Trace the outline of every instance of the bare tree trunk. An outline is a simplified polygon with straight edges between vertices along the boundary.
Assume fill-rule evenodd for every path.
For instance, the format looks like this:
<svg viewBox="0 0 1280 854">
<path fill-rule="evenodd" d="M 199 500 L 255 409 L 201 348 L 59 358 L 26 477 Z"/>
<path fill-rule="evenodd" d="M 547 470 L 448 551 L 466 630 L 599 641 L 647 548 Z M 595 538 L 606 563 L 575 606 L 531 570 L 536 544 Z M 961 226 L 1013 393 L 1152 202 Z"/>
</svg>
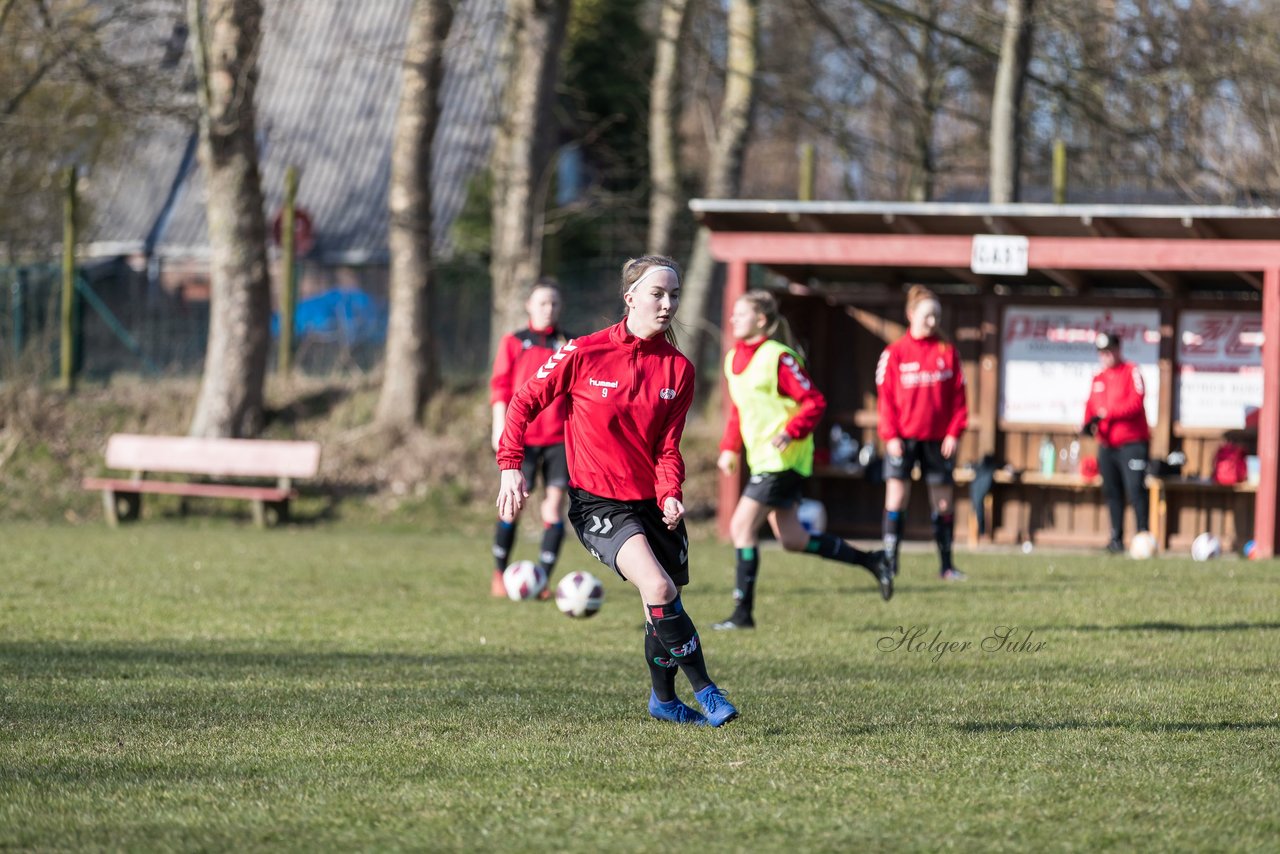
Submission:
<svg viewBox="0 0 1280 854">
<path fill-rule="evenodd" d="M 663 0 L 662 4 L 650 98 L 649 142 L 651 187 L 649 228 L 646 246 L 649 254 L 669 255 L 681 198 L 679 179 L 676 128 L 678 116 L 679 56 L 687 21 L 688 0 Z"/>
<path fill-rule="evenodd" d="M 501 120 L 495 136 L 492 166 L 492 246 L 490 268 L 492 283 L 491 354 L 502 336 L 525 322 L 523 290 L 537 278 L 541 263 L 541 235 L 535 223 L 541 221 L 551 150 L 552 117 L 551 108 L 570 0 L 511 0 L 508 25 L 509 68 Z"/>
<path fill-rule="evenodd" d="M 432 146 L 439 119 L 444 45 L 454 17 L 451 0 L 414 0 L 405 51 L 401 93 L 393 140 L 389 202 L 390 291 L 388 332 L 383 380 L 374 420 L 381 425 L 408 429 L 417 423 L 422 407 L 438 380 L 434 343 L 430 334 L 435 274 L 432 255 Z"/>
<path fill-rule="evenodd" d="M 940 11 L 940 3 L 934 2 L 929 5 L 924 27 L 920 33 L 920 45 L 916 60 L 914 84 L 918 102 L 912 124 L 914 158 L 907 187 L 907 199 L 916 202 L 929 201 L 933 198 L 938 169 L 935 153 L 935 127 L 939 105 L 939 91 L 942 86 L 938 68 L 939 36 L 935 29 Z"/>
<path fill-rule="evenodd" d="M 1035 0 L 1007 0 L 1006 11 L 999 62 L 992 100 L 990 140 L 990 180 L 989 199 L 992 203 L 1003 204 L 1019 201 L 1020 192 L 1020 172 L 1023 134 L 1021 104 L 1032 47 L 1032 11 Z"/>
<path fill-rule="evenodd" d="M 205 179 L 207 220 L 212 253 L 209 335 L 201 387 L 189 432 L 192 436 L 233 437 L 256 435 L 263 423 L 265 376 L 269 342 L 270 289 L 267 259 L 264 205 L 257 159 L 255 124 L 255 94 L 263 8 L 260 0 L 188 0 L 187 9 L 196 68 L 200 115 L 200 157 Z"/>
<path fill-rule="evenodd" d="M 731 198 L 737 194 L 740 183 L 743 153 L 750 127 L 755 98 L 754 78 L 757 70 L 757 38 L 759 18 L 759 0 L 731 0 L 728 13 L 729 35 L 725 89 L 716 136 L 710 155 L 705 195 L 710 198 Z M 682 287 L 683 332 L 679 335 L 681 348 L 696 363 L 700 362 L 703 323 L 708 323 L 707 314 L 714 268 L 709 252 L 709 235 L 704 227 L 698 233 Z"/>
</svg>

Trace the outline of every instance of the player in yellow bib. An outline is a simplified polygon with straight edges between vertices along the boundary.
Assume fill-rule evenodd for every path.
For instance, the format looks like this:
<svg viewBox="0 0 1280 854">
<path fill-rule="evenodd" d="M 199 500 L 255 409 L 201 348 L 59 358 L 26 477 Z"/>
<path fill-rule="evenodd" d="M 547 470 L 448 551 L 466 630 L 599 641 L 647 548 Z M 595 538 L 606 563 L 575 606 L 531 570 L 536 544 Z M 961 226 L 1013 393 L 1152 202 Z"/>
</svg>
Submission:
<svg viewBox="0 0 1280 854">
<path fill-rule="evenodd" d="M 735 302 L 729 323 L 736 343 L 725 359 L 724 368 L 732 405 L 721 443 L 717 467 L 728 476 L 736 471 L 743 448 L 751 475 L 731 518 L 730 533 L 736 551 L 735 608 L 731 616 L 713 627 L 721 630 L 754 628 L 754 591 L 759 568 L 758 529 L 767 518 L 780 544 L 788 551 L 802 551 L 839 562 L 861 566 L 877 578 L 883 599 L 892 597 L 893 577 L 883 552 L 863 552 L 830 533 L 810 534 L 798 520 L 797 509 L 805 480 L 811 475 L 814 455 L 813 432 L 827 405 L 824 396 L 815 388 L 794 348 L 774 337 L 789 338 L 785 320 L 779 317 L 776 299 L 767 291 L 752 289 Z"/>
</svg>

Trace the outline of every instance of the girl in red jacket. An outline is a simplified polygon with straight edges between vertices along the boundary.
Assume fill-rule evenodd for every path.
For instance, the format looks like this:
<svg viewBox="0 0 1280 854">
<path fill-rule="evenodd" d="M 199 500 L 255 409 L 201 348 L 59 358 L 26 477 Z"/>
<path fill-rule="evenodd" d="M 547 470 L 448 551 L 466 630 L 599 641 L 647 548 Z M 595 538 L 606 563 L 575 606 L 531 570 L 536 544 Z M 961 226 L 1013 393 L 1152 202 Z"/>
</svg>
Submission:
<svg viewBox="0 0 1280 854">
<path fill-rule="evenodd" d="M 883 535 L 885 551 L 893 573 L 897 573 L 898 553 L 909 492 L 909 480 L 918 462 L 929 490 L 934 534 L 940 557 L 940 578 L 951 581 L 963 580 L 965 576 L 952 565 L 952 546 L 954 529 L 953 474 L 959 438 L 968 423 L 964 380 L 956 348 L 937 334 L 941 306 L 933 292 L 917 284 L 908 292 L 906 314 L 909 324 L 908 333 L 884 350 L 877 366 L 878 432 L 885 445 L 884 473 L 886 489 Z"/>
<path fill-rule="evenodd" d="M 1098 444 L 1098 465 L 1109 510 L 1111 529 L 1107 551 L 1117 553 L 1125 551 L 1122 539 L 1124 521 L 1125 497 L 1134 507 L 1137 532 L 1148 531 L 1148 498 L 1144 483 L 1148 459 L 1149 428 L 1144 404 L 1145 386 L 1139 367 L 1122 359 L 1119 337 L 1104 332 L 1098 334 L 1095 341 L 1102 370 L 1093 378 L 1089 397 L 1086 404 L 1083 432 L 1096 435 Z"/>
<path fill-rule="evenodd" d="M 653 683 L 648 708 L 653 718 L 678 723 L 720 726 L 737 716 L 737 711 L 708 675 L 697 629 L 683 608 L 679 591 L 688 581 L 688 541 L 683 519 L 682 488 L 685 467 L 678 447 L 694 392 L 694 367 L 667 339 L 679 302 L 681 277 L 675 262 L 662 256 L 642 256 L 623 265 L 621 290 L 627 313 L 621 323 L 570 342 L 553 355 L 511 399 L 497 457 L 502 476 L 497 506 L 501 519 L 514 519 L 529 495 L 521 468 L 525 432 L 532 418 L 559 399 L 567 398 L 566 447 L 570 479 L 569 519 L 581 541 L 591 554 L 639 590 L 645 609 L 645 656 Z M 702 714 L 682 703 L 674 692 L 677 666 L 691 682 Z"/>
<path fill-rule="evenodd" d="M 505 423 L 507 407 L 514 394 L 570 337 L 557 325 L 561 309 L 561 295 L 558 283 L 552 278 L 542 277 L 533 285 L 525 304 L 528 320 L 527 327 L 504 336 L 497 350 L 491 377 L 492 445 L 496 453 Z M 564 536 L 564 500 L 569 481 L 564 442 L 564 427 L 568 401 L 561 400 L 544 411 L 530 423 L 525 433 L 522 469 L 527 485 L 532 488 L 540 471 L 544 488 L 544 498 L 540 506 L 543 533 L 538 562 L 549 580 L 539 598 L 550 598 L 551 579 Z M 518 514 L 512 520 L 497 520 L 492 549 L 495 565 L 491 580 L 491 595 L 504 598 L 503 572 L 508 563 L 517 532 Z"/>
<path fill-rule="evenodd" d="M 729 324 L 737 344 L 725 357 L 724 368 L 731 404 L 720 447 L 717 466 L 726 476 L 735 473 L 744 446 L 751 476 L 736 506 L 729 527 L 736 554 L 735 609 L 729 618 L 712 626 L 719 630 L 753 628 L 754 591 L 759 567 L 758 532 L 766 517 L 785 551 L 800 551 L 868 569 L 879 581 L 882 598 L 891 598 L 894 582 L 881 552 L 863 552 L 830 533 L 810 535 L 798 520 L 797 511 L 805 480 L 811 475 L 814 452 L 812 434 L 826 407 L 826 400 L 806 372 L 796 349 L 783 340 L 789 338 L 785 319 L 779 315 L 777 301 L 767 290 L 750 290 L 735 302 Z"/>
</svg>

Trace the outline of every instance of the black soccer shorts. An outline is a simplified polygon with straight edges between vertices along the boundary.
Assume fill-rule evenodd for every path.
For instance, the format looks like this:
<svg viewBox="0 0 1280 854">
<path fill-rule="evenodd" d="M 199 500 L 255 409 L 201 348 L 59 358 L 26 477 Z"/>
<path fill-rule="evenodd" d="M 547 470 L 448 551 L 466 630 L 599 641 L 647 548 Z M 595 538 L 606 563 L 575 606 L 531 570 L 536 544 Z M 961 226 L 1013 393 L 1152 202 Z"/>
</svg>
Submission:
<svg viewBox="0 0 1280 854">
<path fill-rule="evenodd" d="M 602 497 L 571 486 L 568 518 L 581 542 L 594 557 L 625 579 L 617 564 L 618 553 L 624 543 L 636 534 L 643 534 L 659 563 L 677 587 L 686 586 L 689 580 L 687 532 L 683 518 L 674 530 L 668 530 L 662 512 L 655 500 L 621 501 Z"/>
<path fill-rule="evenodd" d="M 521 470 L 526 482 L 527 490 L 533 491 L 537 474 L 541 472 L 542 484 L 546 487 L 568 488 L 569 478 L 565 447 L 563 443 L 544 446 L 525 446 Z"/>
<path fill-rule="evenodd" d="M 918 461 L 922 477 L 929 485 L 954 485 L 955 454 L 950 459 L 943 457 L 941 450 L 941 441 L 903 439 L 903 457 L 897 458 L 886 455 L 883 467 L 883 475 L 885 479 L 909 479 Z"/>
</svg>

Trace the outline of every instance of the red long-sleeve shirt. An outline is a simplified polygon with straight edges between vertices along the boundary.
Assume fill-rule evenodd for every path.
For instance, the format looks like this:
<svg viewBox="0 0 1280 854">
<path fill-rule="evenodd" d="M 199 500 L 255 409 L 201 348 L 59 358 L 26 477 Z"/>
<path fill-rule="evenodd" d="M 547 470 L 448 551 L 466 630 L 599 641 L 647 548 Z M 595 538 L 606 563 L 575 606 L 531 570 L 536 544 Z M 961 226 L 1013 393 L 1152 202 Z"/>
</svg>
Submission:
<svg viewBox="0 0 1280 854">
<path fill-rule="evenodd" d="M 967 425 L 967 406 L 964 380 L 957 351 L 954 345 L 935 336 L 917 339 L 907 333 L 884 350 L 877 365 L 876 378 L 878 397 L 878 435 L 886 442 L 894 438 L 930 441 L 939 441 L 948 436 L 958 438 Z"/>
<path fill-rule="evenodd" d="M 542 330 L 529 328 L 503 336 L 496 353 L 490 383 L 490 403 L 509 404 L 516 390 L 526 383 L 569 338 L 563 331 L 554 327 Z M 558 400 L 538 415 L 529 425 L 525 434 L 525 444 L 535 446 L 545 446 L 564 442 L 564 425 L 567 413 L 568 400 Z"/>
<path fill-rule="evenodd" d="M 1096 415 L 1103 415 L 1098 423 L 1097 438 L 1100 444 L 1109 447 L 1117 447 L 1128 443 L 1149 441 L 1150 433 L 1144 405 L 1145 385 L 1139 367 L 1133 363 L 1119 362 L 1111 368 L 1102 370 L 1094 376 L 1086 405 L 1084 419 L 1086 425 Z"/>
<path fill-rule="evenodd" d="M 784 354 L 778 361 L 778 392 L 797 401 L 799 406 L 785 426 L 785 431 L 794 439 L 804 438 L 813 432 L 826 408 L 826 398 L 817 390 L 808 374 L 795 358 Z M 743 447 L 738 402 L 731 400 L 729 413 L 719 449 L 741 453 Z M 740 341 L 735 344 L 731 369 L 735 375 L 742 373 L 766 339 L 751 343 Z"/>
<path fill-rule="evenodd" d="M 531 418 L 559 399 L 568 399 L 565 443 L 571 485 L 596 495 L 617 500 L 656 500 L 660 507 L 669 496 L 681 499 L 685 469 L 679 445 L 694 392 L 694 368 L 687 358 L 662 338 L 639 339 L 627 330 L 625 321 L 570 342 L 556 352 L 512 398 L 496 458 L 502 470 L 520 468 L 526 431 Z"/>
</svg>

